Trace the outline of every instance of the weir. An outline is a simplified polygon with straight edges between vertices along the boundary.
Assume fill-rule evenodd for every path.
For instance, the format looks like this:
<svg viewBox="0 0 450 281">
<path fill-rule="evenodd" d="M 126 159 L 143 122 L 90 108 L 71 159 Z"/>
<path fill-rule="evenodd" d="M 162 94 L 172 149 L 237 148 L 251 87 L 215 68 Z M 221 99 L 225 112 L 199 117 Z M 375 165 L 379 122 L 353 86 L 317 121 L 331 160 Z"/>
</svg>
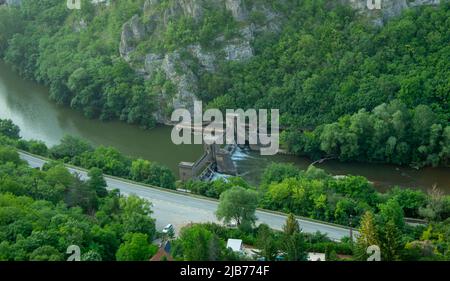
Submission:
<svg viewBox="0 0 450 281">
<path fill-rule="evenodd" d="M 210 181 L 213 177 L 215 172 L 236 176 L 237 174 L 237 170 L 231 158 L 236 148 L 236 144 L 226 146 L 222 148 L 217 144 L 208 144 L 204 143 L 204 153 L 196 162 L 181 162 L 179 165 L 179 172 L 180 180 L 184 182 L 195 179 L 205 181 Z"/>
<path fill-rule="evenodd" d="M 259 141 L 261 136 L 268 135 L 257 132 L 257 136 L 258 144 L 250 144 L 250 128 L 248 124 L 244 124 L 245 132 L 245 144 L 237 144 L 236 141 L 238 132 L 237 131 L 237 123 L 235 123 L 234 130 L 234 144 L 227 144 L 222 146 L 217 143 L 218 138 L 223 138 L 226 133 L 226 129 L 212 129 L 207 126 L 211 124 L 211 122 L 204 122 L 202 125 L 196 125 L 183 123 L 174 125 L 179 129 L 187 129 L 193 134 L 209 134 L 213 133 L 217 135 L 206 137 L 203 145 L 204 149 L 204 152 L 200 158 L 194 162 L 180 162 L 178 166 L 180 180 L 184 182 L 191 180 L 211 181 L 216 172 L 227 175 L 237 176 L 237 168 L 232 160 L 232 156 L 238 146 L 242 148 L 245 146 L 255 151 L 259 151 L 266 145 L 262 145 Z M 217 125 L 225 126 L 227 123 L 217 123 Z M 206 138 L 212 138 L 207 141 Z"/>
</svg>

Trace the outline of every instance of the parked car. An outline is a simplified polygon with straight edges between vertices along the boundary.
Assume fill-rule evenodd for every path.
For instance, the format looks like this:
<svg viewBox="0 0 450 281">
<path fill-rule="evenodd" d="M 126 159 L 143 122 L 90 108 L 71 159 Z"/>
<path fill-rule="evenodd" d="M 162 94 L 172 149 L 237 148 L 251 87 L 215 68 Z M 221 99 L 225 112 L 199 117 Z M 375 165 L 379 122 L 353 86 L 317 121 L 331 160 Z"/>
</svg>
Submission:
<svg viewBox="0 0 450 281">
<path fill-rule="evenodd" d="M 169 224 L 163 228 L 162 233 L 165 234 L 173 234 L 175 233 L 174 228 L 172 224 Z"/>
</svg>

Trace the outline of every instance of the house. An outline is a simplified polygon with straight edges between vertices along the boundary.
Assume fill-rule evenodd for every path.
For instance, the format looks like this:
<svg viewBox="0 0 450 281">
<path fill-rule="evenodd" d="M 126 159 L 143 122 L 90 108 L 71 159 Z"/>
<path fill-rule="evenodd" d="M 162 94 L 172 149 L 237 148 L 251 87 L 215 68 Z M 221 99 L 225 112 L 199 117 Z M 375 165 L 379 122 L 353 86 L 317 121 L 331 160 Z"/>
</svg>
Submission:
<svg viewBox="0 0 450 281">
<path fill-rule="evenodd" d="M 158 251 L 150 260 L 151 261 L 173 261 L 173 258 L 170 253 L 171 249 L 171 246 L 170 241 L 167 241 L 160 247 Z"/>
<path fill-rule="evenodd" d="M 227 248 L 231 248 L 234 252 L 241 252 L 243 251 L 243 247 L 242 240 L 238 239 L 228 239 L 227 244 Z"/>
<path fill-rule="evenodd" d="M 326 261 L 326 257 L 325 253 L 316 253 L 310 252 L 312 253 L 308 253 L 308 261 Z"/>
</svg>

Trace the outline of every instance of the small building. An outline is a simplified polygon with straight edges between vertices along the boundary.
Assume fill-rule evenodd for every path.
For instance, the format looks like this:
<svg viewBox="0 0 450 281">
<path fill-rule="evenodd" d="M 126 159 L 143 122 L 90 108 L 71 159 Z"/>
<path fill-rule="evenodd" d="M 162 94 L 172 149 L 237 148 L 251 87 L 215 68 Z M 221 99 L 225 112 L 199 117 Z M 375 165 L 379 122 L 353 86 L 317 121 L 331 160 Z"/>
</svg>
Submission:
<svg viewBox="0 0 450 281">
<path fill-rule="evenodd" d="M 238 239 L 228 239 L 227 244 L 227 248 L 229 248 L 233 250 L 235 252 L 242 252 L 243 250 L 243 245 L 242 240 Z"/>
<path fill-rule="evenodd" d="M 326 261 L 326 254 L 324 253 L 317 253 L 311 252 L 309 253 L 308 254 L 308 261 Z"/>
<path fill-rule="evenodd" d="M 168 241 L 164 243 L 162 247 L 160 247 L 158 251 L 150 260 L 151 261 L 173 261 L 173 258 L 170 253 L 171 249 L 171 246 L 170 241 Z"/>
</svg>

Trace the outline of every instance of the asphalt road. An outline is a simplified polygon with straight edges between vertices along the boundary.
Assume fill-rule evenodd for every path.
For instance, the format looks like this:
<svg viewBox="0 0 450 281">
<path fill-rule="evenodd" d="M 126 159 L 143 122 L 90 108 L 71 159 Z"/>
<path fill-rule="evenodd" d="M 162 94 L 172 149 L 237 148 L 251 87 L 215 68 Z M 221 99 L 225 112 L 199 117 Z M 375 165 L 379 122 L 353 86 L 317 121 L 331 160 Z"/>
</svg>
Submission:
<svg viewBox="0 0 450 281">
<path fill-rule="evenodd" d="M 162 190 L 128 182 L 105 176 L 106 181 L 109 189 L 119 189 L 122 194 L 135 194 L 152 202 L 153 206 L 153 212 L 152 217 L 156 218 L 157 229 L 161 229 L 166 225 L 170 223 L 174 225 L 176 230 L 189 223 L 218 222 L 214 214 L 217 209 L 218 202 L 213 200 L 204 199 L 192 196 Z M 313 233 L 319 231 L 327 234 L 330 239 L 337 240 L 349 235 L 349 230 L 345 228 L 327 224 L 302 219 L 298 219 L 301 227 L 304 232 Z M 256 213 L 258 219 L 257 223 L 264 223 L 275 229 L 281 230 L 287 216 L 258 210 Z M 45 161 L 27 154 L 19 152 L 21 158 L 29 163 L 32 168 L 40 168 L 44 165 Z M 72 173 L 78 173 L 82 179 L 87 179 L 87 173 L 81 170 L 69 168 Z"/>
</svg>

